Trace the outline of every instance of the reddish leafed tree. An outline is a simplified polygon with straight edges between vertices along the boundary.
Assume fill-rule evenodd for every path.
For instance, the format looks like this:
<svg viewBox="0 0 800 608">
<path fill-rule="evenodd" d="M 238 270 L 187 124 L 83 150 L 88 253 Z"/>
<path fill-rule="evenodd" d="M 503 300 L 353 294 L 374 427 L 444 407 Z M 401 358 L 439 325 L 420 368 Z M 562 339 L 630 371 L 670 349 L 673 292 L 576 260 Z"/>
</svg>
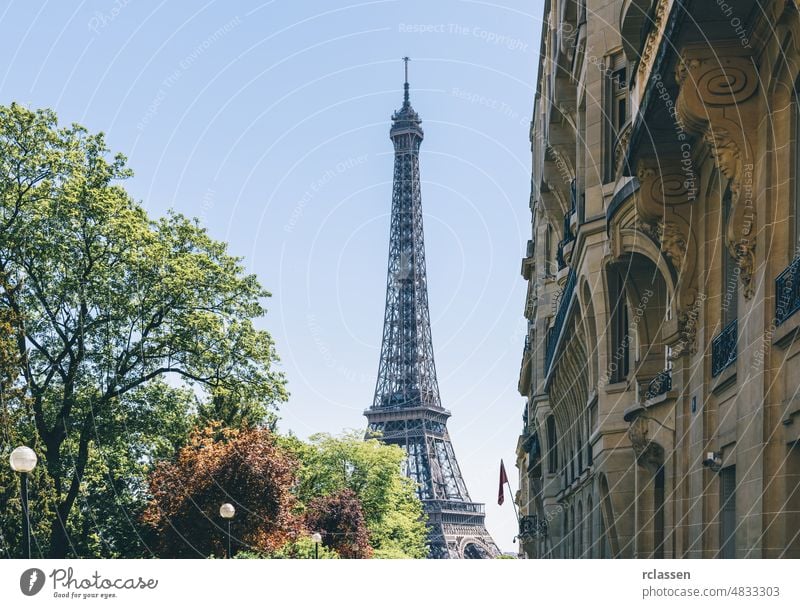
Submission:
<svg viewBox="0 0 800 608">
<path fill-rule="evenodd" d="M 187 446 L 180 450 L 174 462 L 161 462 L 150 475 L 149 486 L 152 497 L 143 518 L 155 530 L 157 552 L 164 557 L 206 557 L 210 555 L 224 556 L 228 540 L 227 522 L 220 517 L 219 510 L 222 503 L 231 503 L 237 511 L 231 522 L 234 553 L 237 548 L 267 553 L 277 549 L 303 532 L 302 520 L 292 512 L 297 503 L 291 489 L 295 483 L 296 461 L 275 442 L 275 437 L 268 429 L 226 430 L 220 435 L 219 429 L 212 426 L 194 434 Z"/>
<path fill-rule="evenodd" d="M 349 489 L 345 489 L 326 496 L 316 498 L 309 503 L 306 515 L 306 526 L 309 531 L 321 533 L 324 546 L 334 549 L 343 558 L 369 558 L 372 554 L 372 549 L 369 543 L 369 534 L 365 519 L 363 507 L 355 492 Z"/>
</svg>

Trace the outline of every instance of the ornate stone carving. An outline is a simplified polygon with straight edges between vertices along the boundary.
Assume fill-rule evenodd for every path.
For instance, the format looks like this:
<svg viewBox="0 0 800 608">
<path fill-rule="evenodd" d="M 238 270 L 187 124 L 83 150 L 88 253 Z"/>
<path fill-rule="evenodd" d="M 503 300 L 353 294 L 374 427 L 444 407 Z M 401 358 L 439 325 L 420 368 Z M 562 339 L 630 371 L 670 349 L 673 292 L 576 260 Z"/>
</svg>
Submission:
<svg viewBox="0 0 800 608">
<path fill-rule="evenodd" d="M 700 134 L 708 146 L 720 173 L 728 180 L 731 194 L 731 211 L 725 231 L 725 244 L 736 261 L 745 299 L 753 297 L 753 276 L 755 269 L 756 240 L 755 236 L 756 208 L 753 199 L 753 180 L 755 161 L 748 137 L 755 132 L 758 118 L 758 96 L 754 95 L 758 86 L 758 76 L 752 59 L 744 54 L 739 44 L 728 47 L 715 45 L 714 49 L 701 48 L 685 52 L 676 66 L 676 79 L 680 85 L 680 91 L 676 105 L 680 122 L 686 129 Z"/>
<path fill-rule="evenodd" d="M 638 66 L 638 71 L 640 75 L 646 74 L 653 62 L 658 45 L 667 12 L 668 0 L 658 0 L 655 12 L 652 18 L 653 22 L 642 50 L 641 57 Z"/>
<path fill-rule="evenodd" d="M 638 462 L 643 465 L 657 468 L 663 464 L 664 456 L 664 450 L 662 446 L 650 438 L 649 433 L 649 423 L 646 417 L 640 415 L 635 417 L 631 422 L 627 432 L 630 441 Z"/>
<path fill-rule="evenodd" d="M 657 225 L 657 229 L 661 246 L 661 250 L 672 263 L 676 269 L 682 269 L 687 250 L 687 235 L 682 232 L 680 227 L 674 222 L 660 220 Z"/>
<path fill-rule="evenodd" d="M 752 180 L 753 166 L 752 161 L 747 167 L 743 165 L 743 156 L 740 147 L 725 128 L 709 128 L 704 135 L 704 139 L 709 146 L 719 171 L 729 180 L 731 196 L 731 212 L 726 231 L 726 244 L 737 264 L 747 300 L 753 295 L 752 280 L 755 263 L 755 239 L 752 233 L 755 221 L 755 209 L 752 198 Z M 742 198 L 743 190 L 746 196 Z"/>
<path fill-rule="evenodd" d="M 656 226 L 648 222 L 644 221 L 640 219 L 637 219 L 634 224 L 634 229 L 638 232 L 647 236 L 655 243 L 660 246 L 660 236 Z"/>
<path fill-rule="evenodd" d="M 636 201 L 637 215 L 642 224 L 650 224 L 656 235 L 655 241 L 659 244 L 659 248 L 674 270 L 677 276 L 675 306 L 678 323 L 679 341 L 673 347 L 673 358 L 696 352 L 695 342 L 696 330 L 690 320 L 696 304 L 698 291 L 696 275 L 697 257 L 697 245 L 692 222 L 692 202 L 696 197 L 694 178 L 690 180 L 675 164 L 666 164 L 666 159 L 659 159 L 660 162 L 650 161 L 642 164 L 637 172 L 640 188 Z"/>
<path fill-rule="evenodd" d="M 619 176 L 621 172 L 625 159 L 632 130 L 632 123 L 628 122 L 622 129 L 617 139 L 614 152 L 615 156 L 615 175 Z"/>
<path fill-rule="evenodd" d="M 672 348 L 670 355 L 670 360 L 675 361 L 686 355 L 692 355 L 696 353 L 696 343 L 697 321 L 698 312 L 696 304 L 688 311 L 679 312 L 678 321 L 679 340 Z"/>
</svg>

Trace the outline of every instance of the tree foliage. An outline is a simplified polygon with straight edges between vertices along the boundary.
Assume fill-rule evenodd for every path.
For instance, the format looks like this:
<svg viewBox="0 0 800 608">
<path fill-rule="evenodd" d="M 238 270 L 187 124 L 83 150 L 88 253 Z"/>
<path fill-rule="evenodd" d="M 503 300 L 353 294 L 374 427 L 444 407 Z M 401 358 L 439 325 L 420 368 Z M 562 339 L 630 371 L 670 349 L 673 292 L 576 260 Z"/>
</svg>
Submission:
<svg viewBox="0 0 800 608">
<path fill-rule="evenodd" d="M 334 493 L 315 498 L 309 503 L 306 518 L 306 525 L 309 531 L 317 532 L 321 535 L 324 546 L 334 549 L 342 558 L 370 558 L 372 554 L 362 503 L 352 490 L 345 488 Z"/>
<path fill-rule="evenodd" d="M 303 503 L 310 504 L 317 497 L 332 495 L 345 489 L 352 491 L 361 503 L 369 534 L 369 542 L 374 551 L 374 557 L 427 558 L 427 532 L 421 503 L 415 494 L 413 481 L 402 474 L 401 466 L 405 456 L 402 448 L 381 443 L 374 439 L 363 441 L 363 433 L 354 431 L 336 437 L 326 434 L 313 435 L 307 444 L 292 438 L 286 440 L 296 453 L 301 464 L 299 475 L 298 496 Z"/>
<path fill-rule="evenodd" d="M 52 110 L 32 111 L 15 104 L 0 110 L 0 457 L 19 444 L 29 445 L 39 454 L 40 464 L 30 477 L 34 553 L 45 557 L 113 557 L 221 555 L 226 533 L 217 512 L 222 501 L 238 507 L 233 530 L 243 552 L 280 557 L 307 557 L 311 523 L 329 535 L 325 556 L 424 557 L 427 553 L 422 509 L 411 481 L 401 474 L 403 450 L 352 434 L 339 437 L 318 434 L 307 443 L 274 435 L 276 406 L 287 399 L 284 376 L 275 370 L 277 354 L 270 334 L 255 327 L 268 294 L 221 242 L 214 241 L 198 223 L 173 212 L 152 220 L 119 183 L 131 175 L 123 155 L 111 156 L 102 134 L 92 134 L 78 124 L 60 128 Z M 0 555 L 21 555 L 19 481 L 6 467 L 0 467 Z"/>
<path fill-rule="evenodd" d="M 272 368 L 277 356 L 270 335 L 257 329 L 252 321 L 265 313 L 260 300 L 269 295 L 220 242 L 214 241 L 196 222 L 174 213 L 153 221 L 117 182 L 131 175 L 122 155 L 110 156 L 102 134 L 93 135 L 79 125 L 59 128 L 53 111 L 30 111 L 15 104 L 0 109 L 0 309 L 4 311 L 6 339 L 10 335 L 12 368 L 2 382 L 21 390 L 23 397 L 3 401 L 3 424 L 14 429 L 16 438 L 38 450 L 53 499 L 48 540 L 42 539 L 47 556 L 78 555 L 73 536 L 81 534 L 82 521 L 75 507 L 86 499 L 87 479 L 98 484 L 105 464 L 110 492 L 137 460 L 137 451 L 149 451 L 170 438 L 156 422 L 155 437 L 141 440 L 133 450 L 116 433 L 136 422 L 136 404 L 149 385 L 170 374 L 199 394 L 199 415 L 206 420 L 219 418 L 232 425 L 253 426 L 286 397 L 284 378 Z M 115 444 L 122 449 L 115 459 L 103 454 Z M 156 410 L 169 419 L 173 412 L 163 408 Z"/>
<path fill-rule="evenodd" d="M 222 503 L 231 503 L 237 511 L 231 523 L 235 546 L 262 553 L 272 553 L 304 533 L 302 520 L 296 513 L 296 498 L 290 489 L 295 485 L 297 464 L 291 454 L 277 443 L 274 434 L 268 429 L 225 430 L 221 439 L 217 436 L 217 429 L 213 426 L 194 433 L 188 445 L 180 450 L 174 462 L 164 460 L 154 470 L 149 481 L 152 498 L 144 513 L 144 520 L 154 528 L 158 554 L 167 557 L 199 557 L 224 554 L 227 541 L 227 526 L 218 513 Z"/>
</svg>

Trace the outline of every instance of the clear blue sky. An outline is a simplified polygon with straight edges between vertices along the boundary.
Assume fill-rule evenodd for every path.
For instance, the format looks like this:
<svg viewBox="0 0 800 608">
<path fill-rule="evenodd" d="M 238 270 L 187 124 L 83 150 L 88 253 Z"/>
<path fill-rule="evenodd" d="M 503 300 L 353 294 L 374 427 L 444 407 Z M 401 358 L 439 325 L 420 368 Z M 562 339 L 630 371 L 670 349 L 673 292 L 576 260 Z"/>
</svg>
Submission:
<svg viewBox="0 0 800 608">
<path fill-rule="evenodd" d="M 0 39 L 0 103 L 20 102 L 32 108 L 53 107 L 62 122 L 80 122 L 93 131 L 105 131 L 111 148 L 126 154 L 136 175 L 126 186 L 155 215 L 171 208 L 201 219 L 215 238 L 224 239 L 273 294 L 263 325 L 275 336 L 292 397 L 282 410 L 281 427 L 304 437 L 314 432 L 365 427 L 362 411 L 371 404 L 377 370 L 383 313 L 392 175 L 390 115 L 402 102 L 402 56 L 409 54 L 412 103 L 421 116 L 426 136 L 420 157 L 433 339 L 443 405 L 454 413 L 448 426 L 472 499 L 487 503 L 487 526 L 503 551 L 515 550 L 516 527 L 511 502 L 496 506 L 499 459 L 504 458 L 516 490 L 515 450 L 524 404 L 516 389 L 525 329 L 523 314 L 525 288 L 518 269 L 530 231 L 528 126 L 532 110 L 542 14 L 542 1 L 502 0 L 498 2 L 381 0 L 354 3 L 317 1 L 171 3 L 139 0 L 67 2 L 16 0 L 0 8 L 3 35 Z"/>
</svg>

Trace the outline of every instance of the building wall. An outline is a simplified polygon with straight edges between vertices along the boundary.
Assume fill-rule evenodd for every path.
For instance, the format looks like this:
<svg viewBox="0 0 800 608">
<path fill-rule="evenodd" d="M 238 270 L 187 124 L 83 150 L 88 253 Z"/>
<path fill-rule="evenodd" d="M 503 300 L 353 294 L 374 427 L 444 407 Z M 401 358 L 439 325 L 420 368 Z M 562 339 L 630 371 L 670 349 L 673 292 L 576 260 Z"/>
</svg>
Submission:
<svg viewBox="0 0 800 608">
<path fill-rule="evenodd" d="M 800 557 L 800 340 L 795 340 L 800 326 L 800 227 L 800 187 L 796 187 L 800 110 L 795 89 L 800 69 L 800 16 L 794 2 L 741 0 L 718 3 L 659 0 L 552 0 L 545 5 L 540 62 L 531 131 L 532 167 L 531 234 L 521 272 L 529 286 L 524 311 L 529 326 L 518 385 L 527 402 L 517 450 L 520 481 L 521 549 L 530 557 Z"/>
</svg>

